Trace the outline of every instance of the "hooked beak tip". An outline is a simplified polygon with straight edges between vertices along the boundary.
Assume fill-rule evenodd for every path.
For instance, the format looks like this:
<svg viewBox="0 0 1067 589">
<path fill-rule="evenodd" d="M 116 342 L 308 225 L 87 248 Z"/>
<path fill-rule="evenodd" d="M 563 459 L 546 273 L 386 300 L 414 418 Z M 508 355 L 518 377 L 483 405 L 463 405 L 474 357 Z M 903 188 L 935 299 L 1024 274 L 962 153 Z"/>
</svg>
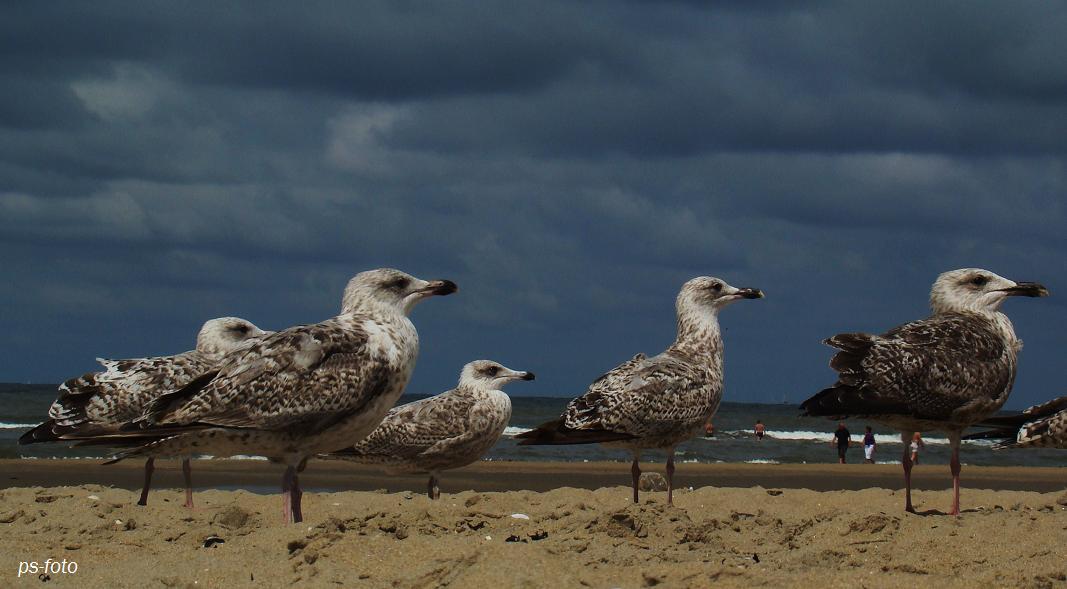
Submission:
<svg viewBox="0 0 1067 589">
<path fill-rule="evenodd" d="M 430 281 L 423 291 L 434 296 L 444 296 L 452 294 L 458 291 L 458 286 L 453 281 L 447 280 L 433 280 L 435 281 Z"/>
<path fill-rule="evenodd" d="M 1019 282 L 1014 286 L 1002 290 L 1010 296 L 1045 297 L 1050 295 L 1050 291 L 1044 286 L 1040 284 L 1032 282 Z"/>
</svg>

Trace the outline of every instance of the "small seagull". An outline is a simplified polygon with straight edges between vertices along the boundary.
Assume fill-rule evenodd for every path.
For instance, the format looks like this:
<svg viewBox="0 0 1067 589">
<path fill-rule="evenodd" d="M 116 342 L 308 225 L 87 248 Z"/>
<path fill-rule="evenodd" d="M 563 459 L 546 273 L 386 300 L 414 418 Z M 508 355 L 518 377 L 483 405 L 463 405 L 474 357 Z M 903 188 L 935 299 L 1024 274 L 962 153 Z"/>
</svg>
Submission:
<svg viewBox="0 0 1067 589">
<path fill-rule="evenodd" d="M 533 372 L 516 371 L 489 360 L 479 360 L 464 365 L 457 388 L 431 397 L 393 408 L 372 434 L 357 444 L 322 457 L 343 459 L 363 463 L 385 465 L 389 473 L 429 473 L 427 495 L 431 500 L 439 498 L 438 480 L 440 472 L 465 466 L 479 460 L 499 439 L 510 420 L 512 409 L 510 398 L 500 389 L 509 382 L 517 380 L 534 380 Z"/>
<path fill-rule="evenodd" d="M 684 284 L 676 300 L 678 330 L 675 342 L 662 353 L 651 358 L 639 354 L 600 377 L 590 385 L 586 393 L 570 402 L 561 417 L 517 436 L 522 445 L 580 444 L 598 443 L 630 450 L 633 457 L 631 470 L 634 502 L 639 501 L 640 457 L 643 449 L 667 449 L 668 504 L 673 504 L 674 449 L 679 444 L 697 435 L 717 410 L 723 395 L 723 345 L 718 318 L 719 310 L 738 300 L 763 298 L 763 292 L 753 288 L 736 288 L 715 277 L 697 277 Z"/>
<path fill-rule="evenodd" d="M 1008 317 L 999 310 L 1003 302 L 1010 296 L 1044 297 L 1050 293 L 1044 286 L 1029 282 L 1014 282 L 987 270 L 972 268 L 944 272 L 934 283 L 930 296 L 932 316 L 901 325 L 883 334 L 849 333 L 837 335 L 823 342 L 839 350 L 829 364 L 839 374 L 837 383 L 806 400 L 801 406 L 805 416 L 826 416 L 835 420 L 855 416 L 873 419 L 902 431 L 903 463 L 906 492 L 906 511 L 914 512 L 911 497 L 911 467 L 909 445 L 913 432 L 931 430 L 946 431 L 952 448 L 953 503 L 949 514 L 959 515 L 959 449 L 963 430 L 997 412 L 1007 400 L 1015 378 L 1017 355 L 1022 346 Z"/>
<path fill-rule="evenodd" d="M 90 373 L 65 381 L 59 388 L 60 394 L 49 410 L 49 419 L 18 439 L 20 444 L 62 441 L 77 441 L 81 445 L 119 444 L 123 438 L 115 437 L 124 423 L 137 419 L 154 400 L 163 394 L 185 386 L 197 376 L 212 369 L 225 354 L 255 339 L 267 334 L 249 321 L 234 317 L 224 317 L 207 321 L 198 333 L 196 349 L 176 355 L 122 360 L 96 359 L 107 371 Z M 138 505 L 146 506 L 154 467 L 155 455 L 146 460 L 144 482 Z M 190 459 L 183 455 L 182 466 L 185 481 L 186 507 L 193 508 Z"/>
</svg>

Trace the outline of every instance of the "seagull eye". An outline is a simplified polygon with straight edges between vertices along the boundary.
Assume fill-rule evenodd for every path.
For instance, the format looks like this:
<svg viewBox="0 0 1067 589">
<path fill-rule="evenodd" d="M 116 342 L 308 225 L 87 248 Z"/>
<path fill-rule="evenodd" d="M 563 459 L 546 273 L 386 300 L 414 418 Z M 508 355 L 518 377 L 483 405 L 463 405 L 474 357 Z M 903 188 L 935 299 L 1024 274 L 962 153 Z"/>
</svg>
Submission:
<svg viewBox="0 0 1067 589">
<path fill-rule="evenodd" d="M 722 289 L 722 284 L 717 282 L 713 283 L 712 284 L 710 288 L 714 291 L 719 293 Z"/>
<path fill-rule="evenodd" d="M 499 373 L 499 368 L 495 366 L 493 366 L 486 369 L 486 373 L 491 376 L 495 376 Z"/>
<path fill-rule="evenodd" d="M 241 334 L 247 334 L 250 330 L 248 326 L 246 325 L 239 325 L 234 328 L 235 331 Z"/>
<path fill-rule="evenodd" d="M 390 288 L 399 290 L 407 287 L 409 283 L 408 279 L 404 277 L 399 277 L 390 281 L 387 285 Z"/>
<path fill-rule="evenodd" d="M 989 279 L 984 276 L 975 276 L 970 282 L 974 285 L 980 287 L 984 286 L 988 283 Z"/>
</svg>

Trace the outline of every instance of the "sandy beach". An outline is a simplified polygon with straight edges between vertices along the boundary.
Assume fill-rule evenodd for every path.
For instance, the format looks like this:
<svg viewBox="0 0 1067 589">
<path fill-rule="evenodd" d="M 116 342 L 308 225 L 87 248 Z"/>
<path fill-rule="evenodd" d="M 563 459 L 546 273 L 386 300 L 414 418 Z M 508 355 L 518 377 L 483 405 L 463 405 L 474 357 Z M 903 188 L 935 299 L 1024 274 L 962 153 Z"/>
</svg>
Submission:
<svg viewBox="0 0 1067 589">
<path fill-rule="evenodd" d="M 238 490 L 198 490 L 195 510 L 183 509 L 177 467 L 161 463 L 156 472 L 159 485 L 146 508 L 134 505 L 141 467 L 135 463 L 104 467 L 84 461 L 6 461 L 0 497 L 0 546 L 5 576 L 17 586 L 39 585 L 41 573 L 17 575 L 21 562 L 76 561 L 77 572 L 48 574 L 55 586 L 100 587 L 347 586 L 370 587 L 682 587 L 774 585 L 852 587 L 897 585 L 962 587 L 980 585 L 1045 587 L 1067 585 L 1062 547 L 1067 545 L 1067 469 L 972 467 L 964 470 L 963 515 L 958 519 L 939 514 L 950 502 L 944 465 L 923 465 L 916 470 L 918 515 L 903 514 L 897 467 L 886 465 L 683 465 L 677 476 L 687 487 L 668 508 L 664 492 L 646 492 L 640 505 L 630 503 L 624 465 L 608 463 L 482 463 L 445 476 L 440 501 L 432 502 L 418 492 L 426 482 L 420 477 L 388 477 L 371 468 L 339 463 L 312 463 L 305 478 L 305 523 L 282 525 L 278 495 L 246 491 L 274 488 L 278 468 L 253 461 L 197 461 L 193 469 L 198 487 L 222 486 Z"/>
</svg>

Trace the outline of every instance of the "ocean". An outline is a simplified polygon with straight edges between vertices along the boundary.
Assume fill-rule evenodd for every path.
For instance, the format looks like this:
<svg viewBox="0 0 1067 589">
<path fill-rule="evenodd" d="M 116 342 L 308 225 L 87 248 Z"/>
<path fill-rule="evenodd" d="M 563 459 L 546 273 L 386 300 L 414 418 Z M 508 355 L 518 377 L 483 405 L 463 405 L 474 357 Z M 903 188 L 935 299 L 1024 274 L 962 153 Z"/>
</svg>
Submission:
<svg viewBox="0 0 1067 589">
<path fill-rule="evenodd" d="M 832 463 L 837 461 L 836 449 L 829 444 L 837 422 L 821 419 L 800 417 L 797 406 L 789 404 L 764 404 L 723 402 L 714 420 L 715 436 L 697 438 L 679 446 L 675 461 L 710 463 Z M 72 448 L 65 444 L 17 445 L 17 438 L 44 418 L 56 394 L 56 385 L 0 384 L 0 458 L 48 459 L 53 458 L 75 458 L 96 459 L 108 457 L 107 451 L 98 447 Z M 513 414 L 510 427 L 485 459 L 520 461 L 630 461 L 628 453 L 595 445 L 530 447 L 517 445 L 514 436 L 558 415 L 569 401 L 568 397 L 512 396 Z M 1067 450 L 1009 450 L 993 451 L 987 441 L 965 441 L 961 450 L 963 464 L 1011 466 L 1067 466 Z M 848 420 L 846 424 L 857 444 L 848 451 L 848 462 L 863 462 L 862 437 L 866 424 L 874 428 L 878 445 L 875 460 L 880 463 L 899 463 L 903 449 L 898 433 L 865 420 Z M 926 447 L 919 457 L 922 463 L 947 464 L 949 459 L 948 439 L 932 431 L 925 439 Z M 765 424 L 767 435 L 761 442 L 755 439 L 752 429 L 757 418 Z M 645 460 L 663 461 L 663 452 L 647 452 Z M 405 403 L 425 396 L 405 395 L 400 402 Z"/>
</svg>

